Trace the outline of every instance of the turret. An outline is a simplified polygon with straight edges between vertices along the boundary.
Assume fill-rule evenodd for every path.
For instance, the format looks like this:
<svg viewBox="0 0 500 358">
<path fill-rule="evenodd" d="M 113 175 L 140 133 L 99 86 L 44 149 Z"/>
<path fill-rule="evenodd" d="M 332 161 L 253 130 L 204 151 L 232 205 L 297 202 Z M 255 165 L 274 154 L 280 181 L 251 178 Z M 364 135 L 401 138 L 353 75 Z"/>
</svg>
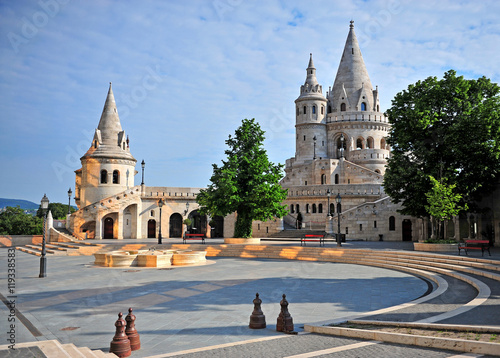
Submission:
<svg viewBox="0 0 500 358">
<path fill-rule="evenodd" d="M 82 168 L 76 171 L 76 202 L 79 208 L 83 207 L 105 198 L 123 191 L 130 187 L 134 187 L 134 180 L 136 159 L 130 154 L 129 141 L 123 129 L 122 129 L 111 84 L 111 82 L 100 120 L 98 126 L 95 130 L 94 136 L 90 148 L 80 159 L 82 164 Z"/>
<path fill-rule="evenodd" d="M 322 86 L 318 84 L 316 77 L 316 70 L 313 63 L 312 54 L 310 54 L 309 64 L 306 70 L 306 79 L 304 85 L 301 86 L 299 97 L 295 100 L 296 108 L 296 160 L 300 161 L 316 159 L 327 155 L 327 140 L 325 119 L 326 117 L 326 99 L 322 93 Z"/>
</svg>

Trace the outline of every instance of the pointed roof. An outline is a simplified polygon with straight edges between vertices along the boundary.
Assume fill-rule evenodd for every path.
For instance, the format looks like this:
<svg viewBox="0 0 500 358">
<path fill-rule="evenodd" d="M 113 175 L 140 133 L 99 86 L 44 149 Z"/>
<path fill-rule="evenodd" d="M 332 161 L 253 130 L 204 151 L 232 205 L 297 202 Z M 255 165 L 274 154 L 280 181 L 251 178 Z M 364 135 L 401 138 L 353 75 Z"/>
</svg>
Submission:
<svg viewBox="0 0 500 358">
<path fill-rule="evenodd" d="M 312 57 L 312 53 L 310 53 L 310 57 L 308 65 L 306 72 L 307 73 L 306 78 L 304 85 L 302 85 L 300 90 L 300 94 L 297 100 L 310 99 L 318 99 L 325 100 L 325 99 L 322 93 L 322 86 L 318 82 L 316 76 L 316 70 L 314 66 Z"/>
<path fill-rule="evenodd" d="M 110 81 L 109 89 L 99 123 L 94 135 L 93 143 L 87 152 L 83 157 L 99 157 L 121 159 L 126 159 L 136 161 L 130 153 L 128 144 L 125 133 L 122 129 L 112 88 L 112 85 Z"/>
<path fill-rule="evenodd" d="M 112 144 L 116 143 L 118 133 L 122 131 L 121 125 L 112 88 L 112 83 L 110 82 L 109 88 L 107 96 L 102 113 L 98 127 L 101 133 L 102 144 Z"/>
<path fill-rule="evenodd" d="M 347 96 L 352 98 L 355 92 L 359 92 L 363 87 L 368 91 L 374 91 L 361 53 L 361 51 L 354 30 L 354 21 L 350 20 L 350 28 L 344 48 L 343 54 L 339 66 L 332 90 L 333 98 L 337 99 L 345 90 Z M 353 99 L 357 101 L 358 97 Z"/>
<path fill-rule="evenodd" d="M 312 57 L 312 53 L 310 53 L 310 58 L 307 70 L 307 75 L 305 83 L 311 86 L 317 85 L 318 83 L 316 76 L 316 70 L 314 66 Z"/>
</svg>

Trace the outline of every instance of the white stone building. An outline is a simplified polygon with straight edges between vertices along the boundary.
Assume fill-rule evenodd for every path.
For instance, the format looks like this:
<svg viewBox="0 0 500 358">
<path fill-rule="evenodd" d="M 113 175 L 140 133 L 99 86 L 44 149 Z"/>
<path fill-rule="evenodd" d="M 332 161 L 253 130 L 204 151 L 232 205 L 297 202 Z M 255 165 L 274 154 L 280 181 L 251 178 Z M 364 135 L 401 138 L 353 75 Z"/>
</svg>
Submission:
<svg viewBox="0 0 500 358">
<path fill-rule="evenodd" d="M 382 184 L 390 149 L 386 142 L 390 125 L 380 107 L 378 88 L 372 86 L 351 21 L 348 35 L 333 86 L 323 96 L 322 87 L 317 80 L 312 54 L 306 71 L 306 79 L 295 102 L 296 124 L 296 149 L 294 157 L 287 160 L 281 185 L 289 191 L 285 202 L 290 214 L 282 219 L 253 223 L 254 237 L 268 237 L 285 229 L 297 227 L 299 216 L 301 229 L 321 230 L 331 234 L 337 234 L 340 220 L 340 230 L 348 239 L 406 241 L 415 241 L 429 237 L 430 229 L 429 221 L 401 215 L 396 211 L 400 208 L 384 192 Z M 110 85 L 102 115 L 90 148 L 81 159 L 82 168 L 76 171 L 75 199 L 79 210 L 71 215 L 70 229 L 78 237 L 109 238 L 135 238 L 158 237 L 161 228 L 163 238 L 180 237 L 186 229 L 182 221 L 189 216 L 192 220 L 191 230 L 215 237 L 231 237 L 234 231 L 235 215 L 213 218 L 214 229 L 210 229 L 207 218 L 199 215 L 196 198 L 199 188 L 146 187 L 144 181 L 138 186 L 134 181 L 137 161 L 130 152 L 128 137 L 122 129 L 112 90 Z M 500 244 L 500 210 L 497 192 L 482 201 L 485 214 L 459 217 L 448 228 L 448 236 L 459 238 L 490 235 Z M 342 198 L 340 216 L 336 202 L 337 194 Z M 161 211 L 159 205 L 161 200 L 164 204 Z"/>
</svg>

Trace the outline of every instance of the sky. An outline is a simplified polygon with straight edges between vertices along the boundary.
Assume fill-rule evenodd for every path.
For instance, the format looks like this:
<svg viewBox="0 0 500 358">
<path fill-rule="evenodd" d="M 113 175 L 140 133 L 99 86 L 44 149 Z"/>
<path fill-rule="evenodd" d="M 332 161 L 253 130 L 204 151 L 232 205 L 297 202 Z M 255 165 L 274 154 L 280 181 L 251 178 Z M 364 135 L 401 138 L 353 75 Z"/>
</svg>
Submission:
<svg viewBox="0 0 500 358">
<path fill-rule="evenodd" d="M 89 148 L 103 108 L 111 81 L 122 126 L 129 138 L 131 154 L 137 159 L 135 185 L 141 182 L 141 160 L 145 161 L 145 184 L 149 186 L 206 187 L 212 174 L 212 165 L 224 159 L 225 142 L 245 118 L 255 118 L 266 132 L 265 148 L 272 163 L 284 163 L 295 154 L 294 102 L 305 79 L 309 56 L 312 52 L 319 82 L 323 87 L 323 95 L 332 86 L 352 19 L 372 85 L 379 87 L 381 110 L 388 110 L 395 95 L 417 81 L 434 75 L 440 78 L 451 68 L 467 78 L 489 77 L 493 82 L 500 82 L 500 4 L 498 0 L 364 0 L 183 0 L 0 0 L 0 197 L 40 202 L 45 192 L 51 202 L 68 203 L 67 189 L 75 190 L 75 170 L 81 168 L 80 158 Z"/>
</svg>

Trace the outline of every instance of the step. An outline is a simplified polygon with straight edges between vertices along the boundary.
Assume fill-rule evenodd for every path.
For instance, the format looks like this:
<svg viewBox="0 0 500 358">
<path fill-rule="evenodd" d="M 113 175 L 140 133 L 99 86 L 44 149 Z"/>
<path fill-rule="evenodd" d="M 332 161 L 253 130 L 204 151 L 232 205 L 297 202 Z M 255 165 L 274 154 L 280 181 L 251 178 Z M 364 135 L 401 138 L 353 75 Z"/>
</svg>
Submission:
<svg viewBox="0 0 500 358">
<path fill-rule="evenodd" d="M 59 255 L 66 255 L 66 252 L 63 252 L 58 250 L 47 248 L 48 247 L 47 245 L 49 244 L 46 244 L 46 253 L 50 254 Z M 29 244 L 24 246 L 32 250 L 37 250 L 41 252 L 42 250 L 42 245 L 35 245 Z"/>
<path fill-rule="evenodd" d="M 84 358 L 86 357 L 74 344 L 70 343 L 66 344 L 62 344 L 62 346 L 69 355 L 73 358 Z"/>
<path fill-rule="evenodd" d="M 41 256 L 41 252 L 40 251 L 34 250 L 24 247 L 16 247 L 16 250 L 29 254 L 37 256 Z"/>
</svg>

